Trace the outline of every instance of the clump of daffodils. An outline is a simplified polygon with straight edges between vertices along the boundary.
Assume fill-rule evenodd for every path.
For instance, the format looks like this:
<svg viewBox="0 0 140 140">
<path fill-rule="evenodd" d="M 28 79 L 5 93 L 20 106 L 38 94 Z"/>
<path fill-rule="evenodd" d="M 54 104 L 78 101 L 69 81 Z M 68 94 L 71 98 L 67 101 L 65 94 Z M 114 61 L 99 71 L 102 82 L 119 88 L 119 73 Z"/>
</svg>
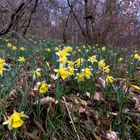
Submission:
<svg viewBox="0 0 140 140">
<path fill-rule="evenodd" d="M 48 92 L 48 86 L 45 81 L 41 81 L 43 82 L 39 82 L 35 85 L 34 90 L 34 91 L 38 91 L 39 93 L 44 94 Z"/>
<path fill-rule="evenodd" d="M 73 51 L 72 50 L 72 48 L 70 47 L 66 47 L 62 50 L 55 53 L 59 56 L 58 62 L 60 63 L 60 67 L 61 67 L 65 66 L 68 61 L 67 60 L 67 56 L 69 56 L 69 52 Z"/>
<path fill-rule="evenodd" d="M 3 125 L 8 125 L 9 130 L 13 129 L 14 128 L 18 128 L 22 126 L 24 122 L 23 119 L 23 118 L 27 118 L 29 117 L 25 115 L 23 111 L 21 113 L 14 111 L 14 113 L 8 118 L 9 119 L 4 122 L 3 121 Z"/>
<path fill-rule="evenodd" d="M 64 80 L 70 76 L 70 75 L 74 75 L 74 68 L 73 67 L 74 63 L 71 61 L 67 61 L 67 56 L 70 54 L 68 53 L 72 51 L 72 47 L 66 47 L 62 50 L 55 53 L 59 56 L 58 63 L 59 61 L 59 68 L 58 69 L 54 69 L 55 72 L 57 73 L 54 79 L 56 80 L 57 79 L 60 77 L 61 78 Z M 68 62 L 68 68 L 66 65 Z"/>
</svg>

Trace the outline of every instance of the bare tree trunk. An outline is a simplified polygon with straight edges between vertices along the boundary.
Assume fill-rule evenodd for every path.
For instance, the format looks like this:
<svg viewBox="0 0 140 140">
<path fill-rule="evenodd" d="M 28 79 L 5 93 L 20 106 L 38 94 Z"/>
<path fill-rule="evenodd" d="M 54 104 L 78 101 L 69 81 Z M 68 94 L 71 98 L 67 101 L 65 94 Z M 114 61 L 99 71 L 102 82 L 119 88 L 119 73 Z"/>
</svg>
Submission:
<svg viewBox="0 0 140 140">
<path fill-rule="evenodd" d="M 82 27 L 73 9 L 73 5 L 71 5 L 69 0 L 67 0 L 68 5 L 77 23 L 82 33 L 82 34 L 84 37 L 87 43 L 87 37 L 85 31 Z"/>
<path fill-rule="evenodd" d="M 90 17 L 91 19 L 91 10 L 90 12 L 91 8 L 90 6 L 91 4 L 91 0 L 85 0 L 85 22 L 86 36 L 86 40 L 87 42 L 85 43 L 91 44 L 92 43 L 91 30 Z"/>
<path fill-rule="evenodd" d="M 72 11 L 70 11 L 65 22 L 63 33 L 63 40 L 65 44 L 67 41 L 67 39 L 66 32 L 69 20 L 69 19 L 71 12 Z"/>
<path fill-rule="evenodd" d="M 25 35 L 30 25 L 32 19 L 32 15 L 35 13 L 39 0 L 36 0 L 34 5 L 31 11 L 27 25 L 23 32 L 23 37 Z"/>
</svg>

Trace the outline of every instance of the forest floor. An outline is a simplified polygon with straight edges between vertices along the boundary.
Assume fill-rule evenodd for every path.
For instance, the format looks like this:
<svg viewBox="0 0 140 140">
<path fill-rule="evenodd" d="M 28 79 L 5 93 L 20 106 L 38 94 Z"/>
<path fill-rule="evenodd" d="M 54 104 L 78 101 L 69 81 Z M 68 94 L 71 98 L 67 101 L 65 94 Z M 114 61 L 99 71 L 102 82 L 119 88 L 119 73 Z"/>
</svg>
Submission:
<svg viewBox="0 0 140 140">
<path fill-rule="evenodd" d="M 64 44 L 58 41 L 49 41 L 35 37 L 31 37 L 27 40 L 14 40 L 2 38 L 0 40 L 0 120 L 1 124 L 0 129 L 0 136 L 1 140 L 44 140 L 114 140 L 136 140 L 140 139 L 140 56 L 138 51 L 134 50 L 129 51 L 124 48 L 120 49 L 96 45 L 92 46 L 86 45 L 79 45 L 72 43 Z"/>
</svg>

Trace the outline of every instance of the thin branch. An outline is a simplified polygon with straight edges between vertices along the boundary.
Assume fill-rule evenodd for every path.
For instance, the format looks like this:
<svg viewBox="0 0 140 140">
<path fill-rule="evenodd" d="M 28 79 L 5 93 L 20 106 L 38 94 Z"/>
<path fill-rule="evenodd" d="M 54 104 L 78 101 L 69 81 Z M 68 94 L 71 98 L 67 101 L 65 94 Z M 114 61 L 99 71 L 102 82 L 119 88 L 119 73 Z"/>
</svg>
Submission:
<svg viewBox="0 0 140 140">
<path fill-rule="evenodd" d="M 74 122 L 71 116 L 71 114 L 66 102 L 65 97 L 63 97 L 63 100 L 68 113 L 70 119 L 74 130 L 77 136 L 77 139 L 80 140 L 80 138 L 77 132 L 76 128 L 74 124 Z"/>
<path fill-rule="evenodd" d="M 69 0 L 67 0 L 68 5 L 70 9 L 73 14 L 73 16 L 74 16 L 76 21 L 78 25 L 81 30 L 82 33 L 86 40 L 87 37 L 86 34 L 79 21 L 76 14 L 75 13 L 73 9 L 73 5 L 71 5 Z"/>
</svg>

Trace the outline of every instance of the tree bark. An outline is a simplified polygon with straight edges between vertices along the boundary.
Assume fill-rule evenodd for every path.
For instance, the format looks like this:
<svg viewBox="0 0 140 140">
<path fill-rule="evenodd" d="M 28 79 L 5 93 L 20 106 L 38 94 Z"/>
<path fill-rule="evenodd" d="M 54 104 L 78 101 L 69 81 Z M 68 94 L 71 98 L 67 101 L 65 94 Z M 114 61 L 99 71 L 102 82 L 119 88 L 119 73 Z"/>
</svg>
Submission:
<svg viewBox="0 0 140 140">
<path fill-rule="evenodd" d="M 91 10 L 90 12 L 91 8 L 90 6 L 91 4 L 91 0 L 85 0 L 85 24 L 86 36 L 86 40 L 87 42 L 85 43 L 91 44 L 92 43 L 91 30 L 90 17 L 91 19 Z"/>
<path fill-rule="evenodd" d="M 10 22 L 8 26 L 7 25 L 6 29 L 4 29 L 0 32 L 0 36 L 7 34 L 11 29 L 12 27 L 15 23 L 16 18 L 18 14 L 19 14 L 23 7 L 24 7 L 25 3 L 21 3 L 19 6 L 11 16 Z"/>
</svg>

